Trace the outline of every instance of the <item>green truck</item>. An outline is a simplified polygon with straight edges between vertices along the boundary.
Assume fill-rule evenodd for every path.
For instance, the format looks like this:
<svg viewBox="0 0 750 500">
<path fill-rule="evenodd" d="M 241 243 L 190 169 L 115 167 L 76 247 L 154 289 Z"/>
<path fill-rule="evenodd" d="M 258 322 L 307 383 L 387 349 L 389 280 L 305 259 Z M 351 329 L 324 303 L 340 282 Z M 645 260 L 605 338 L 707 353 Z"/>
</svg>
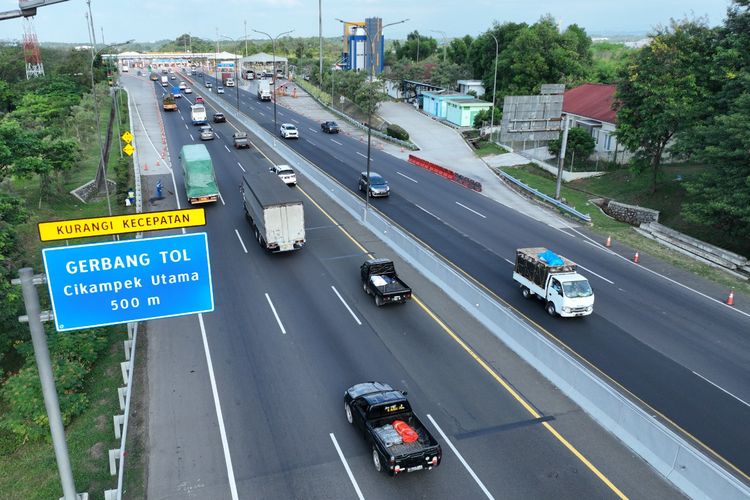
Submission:
<svg viewBox="0 0 750 500">
<path fill-rule="evenodd" d="M 192 204 L 196 204 L 214 202 L 218 200 L 219 192 L 210 155 L 205 145 L 200 144 L 196 145 L 186 145 L 182 147 L 179 157 L 182 165 L 184 181 L 188 201 Z"/>
</svg>

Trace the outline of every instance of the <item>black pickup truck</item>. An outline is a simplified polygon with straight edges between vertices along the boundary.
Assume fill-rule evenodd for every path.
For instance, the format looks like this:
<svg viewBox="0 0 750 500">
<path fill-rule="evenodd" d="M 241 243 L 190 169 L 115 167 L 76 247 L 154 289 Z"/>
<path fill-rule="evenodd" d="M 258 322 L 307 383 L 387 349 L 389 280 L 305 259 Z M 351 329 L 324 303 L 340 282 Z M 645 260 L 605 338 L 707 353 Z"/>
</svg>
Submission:
<svg viewBox="0 0 750 500">
<path fill-rule="evenodd" d="M 411 472 L 425 469 L 429 470 L 440 464 L 442 453 L 441 447 L 412 411 L 404 391 L 395 390 L 387 384 L 378 382 L 367 382 L 352 386 L 345 393 L 345 411 L 348 422 L 354 425 L 363 433 L 366 440 L 372 448 L 372 458 L 375 469 L 379 472 L 384 470 L 393 477 L 402 472 Z"/>
<path fill-rule="evenodd" d="M 411 298 L 412 290 L 397 275 L 393 261 L 389 259 L 379 258 L 381 259 L 371 259 L 364 262 L 360 269 L 363 289 L 367 294 L 374 295 L 376 305 L 379 307 L 384 304 L 396 302 L 399 303 L 404 303 Z"/>
</svg>

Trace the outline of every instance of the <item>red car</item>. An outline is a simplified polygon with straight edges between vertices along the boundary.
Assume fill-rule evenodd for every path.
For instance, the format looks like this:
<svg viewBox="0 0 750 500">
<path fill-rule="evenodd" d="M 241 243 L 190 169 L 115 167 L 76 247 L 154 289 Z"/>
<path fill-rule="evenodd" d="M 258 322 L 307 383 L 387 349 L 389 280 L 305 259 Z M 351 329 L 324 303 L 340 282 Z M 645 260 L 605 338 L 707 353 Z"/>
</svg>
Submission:
<svg viewBox="0 0 750 500">
<path fill-rule="evenodd" d="M 196 102 L 197 103 L 204 103 L 204 99 L 200 96 L 198 96 L 197 95 L 195 103 Z"/>
</svg>

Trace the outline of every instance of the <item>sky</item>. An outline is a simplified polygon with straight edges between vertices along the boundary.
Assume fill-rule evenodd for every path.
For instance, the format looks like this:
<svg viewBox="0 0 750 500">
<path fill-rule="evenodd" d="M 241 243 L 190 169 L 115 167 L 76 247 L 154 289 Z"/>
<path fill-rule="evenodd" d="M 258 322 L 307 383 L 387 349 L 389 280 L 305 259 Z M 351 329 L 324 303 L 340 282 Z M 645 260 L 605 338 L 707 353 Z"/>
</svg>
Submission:
<svg viewBox="0 0 750 500">
<path fill-rule="evenodd" d="M 357 22 L 367 17 L 382 17 L 384 24 L 409 18 L 408 22 L 385 28 L 385 38 L 404 39 L 408 33 L 415 30 L 438 39 L 480 34 L 488 29 L 494 21 L 533 23 L 546 14 L 550 14 L 564 27 L 577 23 L 591 35 L 608 34 L 645 34 L 655 27 L 668 24 L 671 19 L 706 17 L 710 26 L 720 25 L 732 0 L 470 0 L 463 2 L 444 0 L 322 0 L 324 37 L 340 36 L 343 30 L 336 18 Z M 154 0 L 90 0 L 98 43 L 103 29 L 105 43 L 113 43 L 134 39 L 139 42 L 172 39 L 184 33 L 207 39 L 216 39 L 216 32 L 228 37 L 244 39 L 246 21 L 249 40 L 261 37 L 251 29 L 264 31 L 274 35 L 289 30 L 294 30 L 291 36 L 318 36 L 318 2 L 314 0 L 182 0 L 175 1 Z M 88 43 L 86 19 L 87 5 L 85 0 L 69 0 L 39 9 L 34 24 L 40 42 Z M 19 19 L 0 21 L 0 40 L 21 40 L 23 33 L 23 21 Z M 17 0 L 0 0 L 0 11 L 17 10 Z"/>
</svg>

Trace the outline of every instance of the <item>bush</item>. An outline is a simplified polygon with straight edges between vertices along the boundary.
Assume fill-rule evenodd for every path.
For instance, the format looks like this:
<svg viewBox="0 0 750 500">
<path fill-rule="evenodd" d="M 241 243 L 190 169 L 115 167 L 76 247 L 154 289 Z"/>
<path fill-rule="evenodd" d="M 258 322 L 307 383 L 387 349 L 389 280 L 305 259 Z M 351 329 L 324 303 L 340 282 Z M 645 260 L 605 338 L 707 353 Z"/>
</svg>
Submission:
<svg viewBox="0 0 750 500">
<path fill-rule="evenodd" d="M 389 124 L 387 127 L 386 132 L 388 136 L 404 141 L 409 141 L 409 136 L 408 132 L 401 127 L 397 125 L 393 124 Z"/>
<path fill-rule="evenodd" d="M 117 158 L 114 168 L 115 172 L 115 179 L 117 186 L 117 193 L 116 198 L 120 203 L 127 195 L 128 189 L 131 187 L 130 162 L 129 158 Z"/>
</svg>

